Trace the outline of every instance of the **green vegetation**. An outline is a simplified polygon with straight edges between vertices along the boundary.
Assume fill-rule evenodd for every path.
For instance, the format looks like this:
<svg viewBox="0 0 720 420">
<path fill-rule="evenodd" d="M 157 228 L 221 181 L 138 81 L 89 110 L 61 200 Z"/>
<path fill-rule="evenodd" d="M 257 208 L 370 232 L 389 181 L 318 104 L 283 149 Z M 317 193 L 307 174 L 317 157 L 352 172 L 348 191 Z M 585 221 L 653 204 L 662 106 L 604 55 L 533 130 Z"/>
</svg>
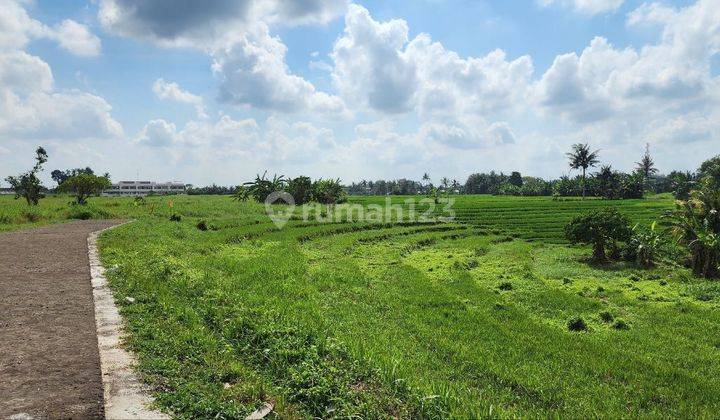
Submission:
<svg viewBox="0 0 720 420">
<path fill-rule="evenodd" d="M 148 197 L 144 199 L 99 197 L 84 206 L 71 206 L 67 197 L 49 197 L 33 208 L 9 197 L 0 197 L 0 231 L 75 217 L 77 208 L 94 212 L 91 217 L 131 217 L 137 220 L 101 236 L 102 258 L 129 330 L 128 344 L 139 356 L 141 374 L 153 388 L 159 405 L 184 418 L 242 418 L 269 401 L 279 417 L 358 417 L 443 418 L 540 416 L 595 417 L 679 416 L 710 417 L 720 409 L 720 340 L 720 284 L 692 277 L 691 270 L 659 261 L 649 268 L 627 261 L 588 265 L 586 246 L 568 246 L 564 227 L 578 215 L 614 207 L 629 223 L 649 226 L 674 207 L 671 196 L 616 201 L 596 199 L 447 195 L 438 205 L 427 199 L 416 212 L 439 215 L 449 203 L 456 214 L 456 222 L 396 221 L 377 223 L 349 221 L 353 204 L 365 209 L 386 204 L 387 197 L 349 197 L 347 204 L 314 207 L 312 211 L 342 215 L 332 223 L 303 218 L 299 207 L 282 230 L 273 225 L 262 204 L 216 196 Z M 406 197 L 388 197 L 397 210 L 411 211 Z M 31 222 L 22 215 L 29 210 L 35 215 Z"/>
<path fill-rule="evenodd" d="M 478 215 L 502 205 L 524 213 L 532 230 L 549 223 L 550 238 L 557 238 L 552 218 L 531 210 L 541 205 L 577 215 L 579 210 L 609 205 L 605 200 L 559 201 L 502 197 L 466 197 L 460 208 L 479 210 L 469 223 L 321 223 L 294 218 L 280 231 L 270 222 L 261 205 L 220 198 L 175 197 L 172 210 L 160 205 L 155 214 L 107 233 L 101 240 L 104 261 L 131 332 L 129 343 L 140 356 L 141 370 L 156 389 L 159 403 L 182 417 L 242 417 L 269 401 L 281 417 L 495 417 L 560 415 L 572 417 L 603 416 L 712 416 L 720 407 L 718 346 L 720 288 L 713 282 L 694 279 L 686 269 L 661 264 L 651 270 L 626 262 L 597 266 L 584 263 L 585 248 L 519 239 L 517 219 L 484 219 Z M 611 202 L 636 222 L 658 217 L 673 201 L 657 197 L 651 207 L 630 201 Z M 384 198 L 350 197 L 350 203 L 379 204 Z M 181 222 L 169 222 L 169 215 L 182 215 Z"/>
<path fill-rule="evenodd" d="M 720 191 L 715 186 L 715 180 L 711 177 L 702 179 L 700 188 L 691 191 L 689 200 L 683 201 L 678 201 L 675 210 L 666 215 L 666 220 L 678 242 L 690 250 L 693 273 L 698 276 L 709 278 L 716 278 L 720 273 L 718 267 L 720 263 Z"/>
<path fill-rule="evenodd" d="M 75 197 L 75 203 L 79 205 L 86 205 L 89 197 L 94 196 L 99 196 L 103 190 L 108 188 L 111 186 L 111 182 L 107 176 L 98 176 L 93 174 L 83 173 L 79 173 L 79 174 L 71 176 L 62 181 L 58 188 L 59 192 L 69 193 Z"/>
<path fill-rule="evenodd" d="M 591 152 L 587 144 L 578 143 L 572 146 L 572 151 L 566 154 L 569 160 L 570 169 L 582 169 L 582 197 L 586 198 L 586 173 L 587 169 L 596 166 L 599 162 L 598 151 Z"/>
<path fill-rule="evenodd" d="M 592 245 L 593 249 L 593 260 L 596 262 L 607 262 L 607 248 L 609 247 L 611 252 L 619 257 L 619 243 L 629 241 L 632 233 L 629 221 L 627 217 L 621 214 L 615 208 L 606 208 L 601 210 L 594 210 L 584 215 L 577 216 L 566 226 L 565 231 L 567 239 L 572 243 L 583 243 Z"/>
<path fill-rule="evenodd" d="M 29 171 L 16 176 L 9 176 L 4 180 L 9 183 L 11 187 L 15 192 L 15 198 L 24 198 L 28 205 L 37 205 L 40 199 L 45 196 L 42 194 L 43 188 L 37 174 L 42 171 L 42 166 L 47 162 L 48 156 L 44 148 L 38 147 L 36 151 L 35 164 L 33 168 Z"/>
</svg>

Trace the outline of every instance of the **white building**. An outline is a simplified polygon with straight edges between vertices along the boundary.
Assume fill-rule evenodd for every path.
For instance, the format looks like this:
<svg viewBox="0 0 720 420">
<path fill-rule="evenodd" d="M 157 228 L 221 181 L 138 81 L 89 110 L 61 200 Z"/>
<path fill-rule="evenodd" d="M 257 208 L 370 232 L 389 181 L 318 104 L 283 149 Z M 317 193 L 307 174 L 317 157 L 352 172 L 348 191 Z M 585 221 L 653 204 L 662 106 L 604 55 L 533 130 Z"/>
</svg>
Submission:
<svg viewBox="0 0 720 420">
<path fill-rule="evenodd" d="M 103 196 L 144 196 L 152 194 L 162 195 L 175 194 L 183 194 L 186 190 L 185 184 L 176 181 L 172 182 L 159 183 L 148 181 L 120 181 L 120 182 L 112 184 L 111 188 L 104 191 Z"/>
</svg>

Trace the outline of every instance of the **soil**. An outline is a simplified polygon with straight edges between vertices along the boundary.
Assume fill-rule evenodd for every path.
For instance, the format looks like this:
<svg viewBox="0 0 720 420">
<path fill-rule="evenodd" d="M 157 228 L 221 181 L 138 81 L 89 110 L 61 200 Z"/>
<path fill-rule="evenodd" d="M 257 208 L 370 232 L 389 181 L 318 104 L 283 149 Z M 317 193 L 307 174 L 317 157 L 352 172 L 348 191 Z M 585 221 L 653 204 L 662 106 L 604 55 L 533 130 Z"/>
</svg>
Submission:
<svg viewBox="0 0 720 420">
<path fill-rule="evenodd" d="M 114 220 L 72 222 L 23 231 L 0 234 L 0 418 L 15 416 L 19 418 L 103 418 L 103 393 L 88 256 L 87 237 L 91 233 L 122 222 Z"/>
</svg>

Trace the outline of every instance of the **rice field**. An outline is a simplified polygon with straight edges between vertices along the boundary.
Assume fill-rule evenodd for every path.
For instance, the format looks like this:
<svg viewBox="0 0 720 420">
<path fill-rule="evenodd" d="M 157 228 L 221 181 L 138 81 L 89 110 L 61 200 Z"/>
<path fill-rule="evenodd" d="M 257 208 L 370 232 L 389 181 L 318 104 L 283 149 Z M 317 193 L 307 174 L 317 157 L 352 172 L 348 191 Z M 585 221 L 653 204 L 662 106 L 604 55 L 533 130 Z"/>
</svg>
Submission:
<svg viewBox="0 0 720 420">
<path fill-rule="evenodd" d="M 280 418 L 347 417 L 377 418 L 590 417 L 714 417 L 720 408 L 720 286 L 715 282 L 693 279 L 685 268 L 667 264 L 645 271 L 628 262 L 597 266 L 586 263 L 587 249 L 563 243 L 562 226 L 577 213 L 600 206 L 616 206 L 637 223 L 648 223 L 673 205 L 668 197 L 621 201 L 473 196 L 455 197 L 455 221 L 420 221 L 396 217 L 377 223 L 357 221 L 349 209 L 354 203 L 365 209 L 385 204 L 386 197 L 353 197 L 334 220 L 324 207 L 306 221 L 298 208 L 280 230 L 258 204 L 233 202 L 227 197 L 151 197 L 141 206 L 128 199 L 93 199 L 95 215 L 133 217 L 137 220 L 101 236 L 102 257 L 128 329 L 127 344 L 138 354 L 142 376 L 153 388 L 159 406 L 179 418 L 242 418 L 267 403 Z M 61 198 L 46 199 L 37 211 L 47 217 L 33 223 L 53 222 L 69 217 Z M 431 210 L 426 202 L 415 209 L 430 215 L 443 214 L 442 204 Z M 408 212 L 407 197 L 390 198 Z M 568 328 L 579 319 L 587 326 L 583 332 Z M 10 214 L 6 201 L 0 201 L 2 214 Z"/>
</svg>

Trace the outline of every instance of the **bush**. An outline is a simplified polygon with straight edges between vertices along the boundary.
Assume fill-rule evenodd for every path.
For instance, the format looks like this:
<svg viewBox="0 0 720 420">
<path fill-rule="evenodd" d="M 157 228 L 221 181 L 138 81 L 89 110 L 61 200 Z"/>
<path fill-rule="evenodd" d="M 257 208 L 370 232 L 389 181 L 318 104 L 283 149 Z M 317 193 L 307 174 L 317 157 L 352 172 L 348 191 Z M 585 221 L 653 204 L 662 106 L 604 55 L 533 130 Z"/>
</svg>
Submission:
<svg viewBox="0 0 720 420">
<path fill-rule="evenodd" d="M 71 205 L 67 215 L 68 219 L 86 220 L 95 219 L 102 219 L 107 218 L 111 215 L 105 210 L 89 206 Z"/>
<path fill-rule="evenodd" d="M 603 322 L 608 323 L 612 322 L 614 319 L 614 315 L 610 312 L 608 311 L 604 311 L 599 314 L 600 319 L 603 321 Z"/>
<path fill-rule="evenodd" d="M 171 221 L 175 222 L 179 222 L 183 219 L 182 218 L 181 216 L 176 214 L 172 214 L 169 219 Z"/>
<path fill-rule="evenodd" d="M 310 178 L 306 176 L 300 176 L 289 181 L 287 187 L 287 192 L 292 195 L 296 205 L 300 205 L 305 204 L 311 201 L 313 197 L 313 184 Z"/>
<path fill-rule="evenodd" d="M 498 289 L 505 291 L 508 291 L 513 289 L 513 287 L 512 283 L 508 282 L 503 282 L 498 285 Z"/>
<path fill-rule="evenodd" d="M 675 210 L 666 214 L 665 219 L 670 228 L 670 232 L 676 237 L 679 244 L 686 247 L 691 256 L 690 265 L 695 276 L 707 278 L 714 278 L 720 276 L 720 191 L 715 187 L 714 182 L 709 176 L 701 181 L 698 189 L 691 192 L 689 200 L 677 202 Z"/>
<path fill-rule="evenodd" d="M 607 261 L 607 254 L 606 249 L 610 249 L 614 253 L 618 248 L 618 242 L 626 242 L 630 237 L 632 232 L 629 225 L 629 221 L 627 217 L 621 214 L 615 209 L 605 209 L 601 210 L 594 210 L 584 215 L 579 216 L 573 219 L 565 228 L 565 234 L 567 239 L 572 243 L 585 243 L 593 246 L 593 260 L 600 262 Z"/>
<path fill-rule="evenodd" d="M 588 329 L 587 325 L 583 319 L 584 318 L 578 317 L 574 317 L 569 320 L 567 326 L 568 330 L 576 332 L 583 331 L 587 331 Z"/>
<path fill-rule="evenodd" d="M 267 172 L 265 172 L 262 176 L 257 175 L 255 180 L 244 184 L 247 189 L 247 193 L 260 203 L 264 203 L 270 194 L 277 192 L 284 191 L 286 186 L 287 182 L 283 176 L 274 175 L 272 180 L 266 178 Z"/>
<path fill-rule="evenodd" d="M 313 183 L 313 199 L 319 203 L 328 205 L 340 203 L 347 201 L 347 195 L 342 187 L 339 179 L 319 179 Z"/>
<path fill-rule="evenodd" d="M 622 319 L 618 318 L 615 322 L 612 327 L 617 330 L 629 330 L 630 326 L 627 322 Z"/>
<path fill-rule="evenodd" d="M 639 265 L 645 268 L 650 268 L 655 266 L 656 260 L 661 250 L 662 242 L 662 238 L 657 228 L 657 222 L 653 222 L 648 230 L 639 229 L 639 225 L 634 225 L 632 236 L 628 244 L 627 249 L 625 254 L 627 259 L 636 261 Z"/>
</svg>

